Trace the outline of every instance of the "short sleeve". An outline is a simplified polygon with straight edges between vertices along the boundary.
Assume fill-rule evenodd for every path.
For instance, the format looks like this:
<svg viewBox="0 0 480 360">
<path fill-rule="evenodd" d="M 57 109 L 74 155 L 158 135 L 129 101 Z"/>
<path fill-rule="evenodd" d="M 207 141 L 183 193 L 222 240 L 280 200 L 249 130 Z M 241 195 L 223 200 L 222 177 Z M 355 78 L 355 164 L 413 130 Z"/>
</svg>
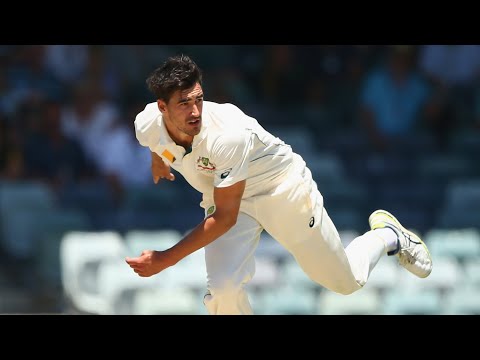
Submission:
<svg viewBox="0 0 480 360">
<path fill-rule="evenodd" d="M 157 118 L 160 113 L 155 102 L 147 105 L 145 109 L 137 115 L 134 122 L 135 132 L 136 137 L 139 143 L 143 146 L 148 147 L 152 150 L 158 144 L 160 137 L 160 126 L 158 125 Z"/>
<path fill-rule="evenodd" d="M 216 168 L 214 172 L 214 187 L 227 187 L 246 179 L 248 175 L 248 156 L 250 144 L 250 135 L 249 131 L 239 131 L 237 132 L 231 132 L 220 135 L 215 141 L 212 147 L 212 151 L 211 156 Z"/>
</svg>

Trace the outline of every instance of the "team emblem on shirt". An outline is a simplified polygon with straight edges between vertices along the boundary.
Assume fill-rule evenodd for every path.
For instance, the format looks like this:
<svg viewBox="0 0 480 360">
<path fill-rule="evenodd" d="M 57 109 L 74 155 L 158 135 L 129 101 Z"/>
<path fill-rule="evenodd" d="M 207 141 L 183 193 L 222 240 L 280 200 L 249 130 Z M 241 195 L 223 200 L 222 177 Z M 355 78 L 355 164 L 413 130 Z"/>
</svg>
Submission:
<svg viewBox="0 0 480 360">
<path fill-rule="evenodd" d="M 216 169 L 216 165 L 209 160 L 209 158 L 205 157 L 199 156 L 197 160 L 197 170 L 204 171 L 210 173 L 214 172 Z"/>
</svg>

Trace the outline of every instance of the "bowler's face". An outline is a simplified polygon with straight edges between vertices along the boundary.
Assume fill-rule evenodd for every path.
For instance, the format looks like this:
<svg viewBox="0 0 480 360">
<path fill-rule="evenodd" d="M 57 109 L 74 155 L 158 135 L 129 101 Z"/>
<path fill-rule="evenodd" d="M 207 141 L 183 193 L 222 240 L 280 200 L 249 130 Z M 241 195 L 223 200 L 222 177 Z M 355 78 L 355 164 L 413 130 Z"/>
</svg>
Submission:
<svg viewBox="0 0 480 360">
<path fill-rule="evenodd" d="M 167 104 L 160 100 L 159 101 L 159 107 L 163 106 L 164 111 L 163 114 L 168 124 L 169 131 L 173 131 L 175 136 L 182 138 L 187 135 L 192 137 L 200 133 L 202 121 L 203 97 L 203 91 L 200 84 L 196 83 L 193 87 L 182 91 L 179 90 L 174 93 Z"/>
</svg>

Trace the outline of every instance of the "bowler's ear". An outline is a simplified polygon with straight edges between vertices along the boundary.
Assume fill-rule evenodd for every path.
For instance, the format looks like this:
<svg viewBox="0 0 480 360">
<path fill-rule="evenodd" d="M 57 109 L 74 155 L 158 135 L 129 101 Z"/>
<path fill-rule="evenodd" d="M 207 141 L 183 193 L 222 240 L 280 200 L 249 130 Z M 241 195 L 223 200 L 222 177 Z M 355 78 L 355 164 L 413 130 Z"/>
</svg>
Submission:
<svg viewBox="0 0 480 360">
<path fill-rule="evenodd" d="M 166 111 L 166 105 L 165 101 L 159 99 L 158 101 L 157 99 L 157 105 L 160 111 L 163 113 Z"/>
</svg>

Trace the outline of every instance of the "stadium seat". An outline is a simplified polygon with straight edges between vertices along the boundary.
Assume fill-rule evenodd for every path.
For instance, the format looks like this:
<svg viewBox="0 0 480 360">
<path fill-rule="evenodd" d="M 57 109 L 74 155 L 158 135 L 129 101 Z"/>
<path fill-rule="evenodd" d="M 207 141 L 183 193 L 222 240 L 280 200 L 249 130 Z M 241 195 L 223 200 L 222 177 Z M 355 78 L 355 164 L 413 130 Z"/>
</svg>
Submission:
<svg viewBox="0 0 480 360">
<path fill-rule="evenodd" d="M 277 261 L 282 261 L 286 258 L 291 256 L 289 252 L 276 240 L 269 234 L 265 231 L 263 231 L 260 236 L 260 240 L 257 248 L 255 252 L 256 256 L 271 257 Z"/>
<path fill-rule="evenodd" d="M 89 217 L 83 212 L 79 210 L 70 209 L 70 210 L 65 209 L 49 213 L 48 216 L 40 216 L 43 223 L 43 232 L 37 233 L 38 239 L 35 248 L 35 267 L 40 284 L 47 289 L 56 289 L 61 287 L 60 245 L 65 233 L 73 231 L 88 231 L 92 229 Z"/>
<path fill-rule="evenodd" d="M 431 254 L 433 258 L 446 257 L 454 257 L 460 261 L 464 261 L 468 259 L 474 259 L 480 257 L 480 232 L 474 228 L 456 229 L 458 230 L 433 228 L 426 233 L 424 237 L 424 240 L 428 246 Z"/>
<path fill-rule="evenodd" d="M 451 179 L 465 177 L 474 176 L 475 174 L 473 163 L 469 159 L 462 156 L 450 154 L 437 154 L 433 155 L 429 154 L 419 156 L 417 160 L 417 171 L 420 177 L 424 179 L 427 179 L 433 183 L 441 183 L 446 185 Z"/>
<path fill-rule="evenodd" d="M 179 231 L 172 229 L 165 229 L 163 230 L 130 230 L 125 233 L 124 238 L 129 256 L 139 256 L 143 250 L 151 249 L 152 250 L 164 250 L 170 248 L 181 240 L 182 236 Z"/>
<path fill-rule="evenodd" d="M 328 291 L 321 292 L 317 300 L 317 314 L 324 315 L 374 315 L 379 314 L 381 305 L 380 295 L 374 290 L 364 288 L 349 295 L 343 295 Z"/>
<path fill-rule="evenodd" d="M 198 296 L 198 293 L 193 290 L 186 288 L 166 289 L 153 288 L 149 289 L 140 289 L 134 293 L 133 298 L 132 314 L 137 315 L 199 315 L 199 306 L 202 302 L 202 297 Z"/>
<path fill-rule="evenodd" d="M 75 231 L 73 232 L 68 232 L 62 239 L 60 246 L 60 262 L 62 274 L 62 286 L 66 300 L 79 311 L 88 313 L 97 314 L 106 313 L 108 309 L 108 304 L 100 294 L 98 286 L 98 269 L 101 263 L 113 259 L 124 259 L 126 255 L 126 248 L 122 236 L 118 233 L 113 231 L 107 232 L 89 232 Z"/>
<path fill-rule="evenodd" d="M 438 315 L 442 314 L 441 296 L 438 292 L 432 289 L 417 289 L 417 291 L 408 291 L 398 288 L 397 289 L 390 291 L 383 296 L 383 315 Z"/>
<path fill-rule="evenodd" d="M 54 208 L 41 210 L 37 209 L 21 209 L 13 208 L 3 216 L 4 223 L 3 226 L 3 246 L 7 253 L 18 259 L 31 259 L 37 255 L 37 250 L 42 247 L 43 237 L 49 233 L 73 230 L 86 230 L 90 229 L 90 225 L 88 217 L 80 211 L 76 210 L 66 210 Z"/>
<path fill-rule="evenodd" d="M 267 290 L 260 293 L 252 294 L 250 298 L 253 307 L 256 314 L 261 315 L 311 315 L 315 314 L 316 292 L 308 288 L 294 287 L 287 285 L 278 287 L 269 291 Z"/>
<path fill-rule="evenodd" d="M 446 295 L 444 301 L 444 308 L 443 315 L 480 315 L 480 290 L 478 287 L 468 286 L 463 287 L 458 287 L 453 290 Z"/>
<path fill-rule="evenodd" d="M 0 214 L 1 216 L 14 209 L 26 210 L 26 209 L 39 211 L 50 210 L 58 206 L 57 199 L 53 190 L 47 185 L 43 183 L 31 181 L 24 181 L 11 183 L 7 182 L 2 182 L 0 189 Z"/>
<path fill-rule="evenodd" d="M 53 211 L 57 206 L 57 200 L 54 191 L 43 183 L 31 181 L 13 182 L 8 182 L 2 181 L 0 188 L 0 236 L 1 246 L 8 254 L 20 259 L 29 259 L 33 254 L 34 244 L 36 240 L 35 226 L 40 226 L 41 224 L 39 217 L 48 212 Z"/>
<path fill-rule="evenodd" d="M 141 277 L 132 270 L 126 263 L 124 259 L 114 258 L 116 259 L 107 259 L 98 264 L 97 277 L 97 287 L 98 297 L 104 305 L 98 309 L 98 314 L 117 315 L 130 315 L 134 313 L 134 298 L 137 291 L 148 289 L 167 289 L 170 285 L 170 276 L 175 269 L 169 268 L 154 276 L 148 277 Z"/>
<path fill-rule="evenodd" d="M 469 286 L 476 287 L 480 289 L 480 257 L 476 257 L 478 258 L 472 258 L 465 261 L 464 260 L 463 266 L 465 277 L 465 284 Z"/>
<path fill-rule="evenodd" d="M 249 286 L 253 287 L 262 288 L 273 288 L 279 285 L 279 277 L 280 279 L 279 267 L 275 259 L 270 257 L 260 256 L 255 256 L 255 273 L 253 277 L 249 283 Z"/>
<path fill-rule="evenodd" d="M 312 289 L 314 290 L 319 288 L 319 285 L 309 278 L 303 271 L 299 264 L 295 260 L 292 256 L 284 261 L 281 265 L 279 269 L 279 279 L 280 283 L 284 285 L 288 285 L 295 289 L 297 288 Z"/>
</svg>

